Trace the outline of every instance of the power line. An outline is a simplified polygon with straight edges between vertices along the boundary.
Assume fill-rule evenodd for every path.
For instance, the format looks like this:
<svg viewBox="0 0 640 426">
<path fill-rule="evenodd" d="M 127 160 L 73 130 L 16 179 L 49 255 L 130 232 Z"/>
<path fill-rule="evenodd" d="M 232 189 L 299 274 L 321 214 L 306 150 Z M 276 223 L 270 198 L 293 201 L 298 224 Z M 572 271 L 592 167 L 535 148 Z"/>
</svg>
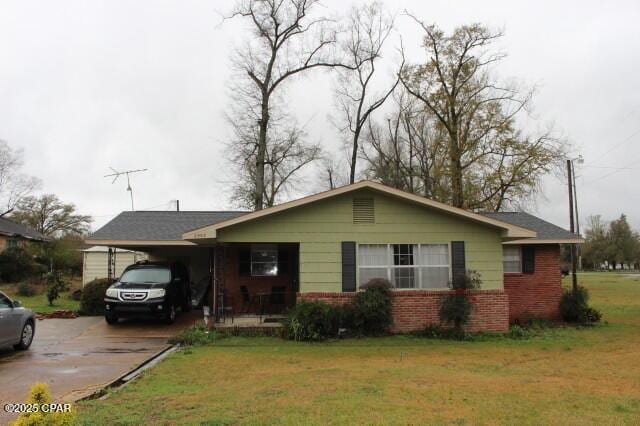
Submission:
<svg viewBox="0 0 640 426">
<path fill-rule="evenodd" d="M 638 159 L 636 159 L 624 166 L 616 169 L 613 171 L 598 178 L 589 181 L 584 184 L 588 184 L 593 183 L 595 182 L 611 176 L 625 170 L 629 170 L 633 168 L 628 167 L 636 163 L 637 163 Z"/>
<path fill-rule="evenodd" d="M 640 129 L 637 129 L 637 130 L 627 137 L 620 142 L 616 144 L 608 150 L 599 156 L 598 155 L 598 160 L 610 153 L 622 145 L 630 140 L 635 136 L 639 134 L 640 134 Z M 594 160 L 584 166 L 588 166 L 593 163 L 597 160 Z"/>
</svg>

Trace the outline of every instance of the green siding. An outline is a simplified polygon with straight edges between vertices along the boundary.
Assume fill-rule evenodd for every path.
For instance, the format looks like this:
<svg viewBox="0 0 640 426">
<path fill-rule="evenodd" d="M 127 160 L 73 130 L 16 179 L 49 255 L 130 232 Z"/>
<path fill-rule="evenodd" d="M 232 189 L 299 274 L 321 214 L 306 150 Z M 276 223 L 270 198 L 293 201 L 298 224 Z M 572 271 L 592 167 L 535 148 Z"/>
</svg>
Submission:
<svg viewBox="0 0 640 426">
<path fill-rule="evenodd" d="M 359 243 L 447 243 L 453 241 L 465 241 L 467 268 L 477 270 L 482 276 L 484 289 L 503 289 L 502 246 L 500 230 L 392 197 L 367 190 L 362 190 L 355 193 L 345 194 L 248 222 L 232 226 L 218 231 L 218 240 L 224 242 L 294 242 L 300 244 L 300 292 L 331 291 L 341 291 L 341 241 L 355 241 Z M 353 225 L 352 200 L 354 196 L 373 196 L 375 200 L 375 224 Z"/>
</svg>

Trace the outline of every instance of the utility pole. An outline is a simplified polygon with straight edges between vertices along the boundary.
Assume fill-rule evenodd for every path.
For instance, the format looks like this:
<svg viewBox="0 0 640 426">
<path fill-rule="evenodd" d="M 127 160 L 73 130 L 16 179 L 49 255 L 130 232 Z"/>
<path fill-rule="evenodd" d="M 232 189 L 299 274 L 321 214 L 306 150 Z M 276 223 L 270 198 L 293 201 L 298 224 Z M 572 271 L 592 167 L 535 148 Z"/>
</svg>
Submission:
<svg viewBox="0 0 640 426">
<path fill-rule="evenodd" d="M 578 204 L 577 189 L 576 177 L 575 166 L 572 160 L 572 166 L 573 188 L 575 219 L 575 227 L 576 235 L 580 236 L 580 225 Z M 576 246 L 577 265 L 578 269 L 582 271 L 581 246 Z"/>
<path fill-rule="evenodd" d="M 574 203 L 573 180 L 572 161 L 569 159 L 567 159 L 568 184 L 569 202 L 570 224 L 570 232 L 575 235 L 574 214 Z M 572 243 L 570 246 L 571 257 L 572 279 L 572 290 L 575 295 L 578 287 L 577 280 L 576 244 Z"/>
</svg>

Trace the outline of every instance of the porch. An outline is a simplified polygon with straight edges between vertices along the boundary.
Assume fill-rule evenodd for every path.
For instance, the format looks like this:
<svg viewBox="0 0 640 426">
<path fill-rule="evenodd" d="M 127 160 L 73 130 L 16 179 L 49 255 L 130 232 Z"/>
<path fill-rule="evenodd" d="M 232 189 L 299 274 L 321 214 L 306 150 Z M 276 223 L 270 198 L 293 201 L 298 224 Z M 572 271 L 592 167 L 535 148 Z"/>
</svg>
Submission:
<svg viewBox="0 0 640 426">
<path fill-rule="evenodd" d="M 284 313 L 295 304 L 298 287 L 298 244 L 284 243 L 233 243 L 217 245 L 214 249 L 212 272 L 213 279 L 211 290 L 215 296 L 208 295 L 206 301 L 211 301 L 216 318 L 216 323 L 223 327 L 228 325 L 252 327 L 261 324 L 279 326 L 279 322 L 272 319 L 282 318 Z"/>
</svg>

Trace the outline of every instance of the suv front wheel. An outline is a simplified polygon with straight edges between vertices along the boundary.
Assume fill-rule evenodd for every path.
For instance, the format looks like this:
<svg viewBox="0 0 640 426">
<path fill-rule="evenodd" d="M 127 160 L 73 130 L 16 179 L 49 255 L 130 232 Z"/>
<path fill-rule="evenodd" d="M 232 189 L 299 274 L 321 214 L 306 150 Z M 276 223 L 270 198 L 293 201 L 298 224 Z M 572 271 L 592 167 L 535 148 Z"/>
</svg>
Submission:
<svg viewBox="0 0 640 426">
<path fill-rule="evenodd" d="M 105 321 L 110 325 L 114 325 L 118 323 L 118 317 L 114 316 L 116 315 L 109 314 L 105 314 Z"/>
<path fill-rule="evenodd" d="M 167 324 L 172 324 L 175 320 L 176 316 L 176 312 L 175 305 L 171 304 L 164 317 L 164 322 Z"/>
</svg>

